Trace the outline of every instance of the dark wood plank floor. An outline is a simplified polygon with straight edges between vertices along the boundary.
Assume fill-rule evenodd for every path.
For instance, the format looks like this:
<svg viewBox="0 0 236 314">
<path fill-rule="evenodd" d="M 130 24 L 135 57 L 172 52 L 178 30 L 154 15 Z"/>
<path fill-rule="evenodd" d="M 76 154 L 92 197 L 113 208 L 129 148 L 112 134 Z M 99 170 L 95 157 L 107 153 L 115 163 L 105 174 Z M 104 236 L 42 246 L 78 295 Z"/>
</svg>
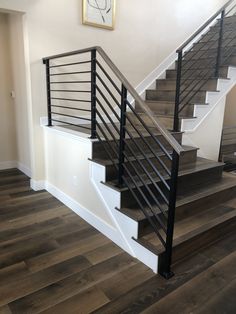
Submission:
<svg viewBox="0 0 236 314">
<path fill-rule="evenodd" d="M 203 314 L 216 313 L 236 313 L 236 233 L 230 235 L 207 248 L 203 249 L 187 259 L 176 264 L 173 268 L 175 275 L 171 280 L 167 281 L 155 274 L 145 266 L 124 252 L 105 237 L 77 216 L 61 203 L 45 191 L 35 192 L 30 190 L 28 178 L 17 170 L 0 171 L 0 314 L 29 313 L 61 314 L 82 313 L 151 313 L 166 314 L 199 313 Z"/>
</svg>

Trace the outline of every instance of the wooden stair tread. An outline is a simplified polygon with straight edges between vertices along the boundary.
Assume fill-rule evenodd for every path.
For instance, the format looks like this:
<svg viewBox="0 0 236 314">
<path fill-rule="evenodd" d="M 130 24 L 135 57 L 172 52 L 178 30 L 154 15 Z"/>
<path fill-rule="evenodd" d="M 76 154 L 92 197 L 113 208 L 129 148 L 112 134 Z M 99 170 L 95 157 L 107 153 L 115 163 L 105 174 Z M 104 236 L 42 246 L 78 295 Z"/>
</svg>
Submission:
<svg viewBox="0 0 236 314">
<path fill-rule="evenodd" d="M 154 115 L 158 120 L 158 118 L 173 119 L 174 119 L 174 115 L 170 114 L 161 114 L 155 112 L 155 111 L 151 112 L 153 113 L 153 117 Z M 197 118 L 192 116 L 182 115 L 180 114 L 179 119 L 195 119 Z M 143 115 L 146 116 L 146 114 L 142 112 L 138 112 L 139 115 Z"/>
<path fill-rule="evenodd" d="M 179 177 L 194 173 L 196 173 L 210 169 L 218 167 L 223 167 L 225 163 L 219 162 L 217 162 L 198 157 L 196 161 L 197 162 L 182 165 L 179 171 Z M 120 187 L 122 188 L 117 187 L 117 183 L 116 180 L 111 180 L 113 181 L 101 182 L 104 184 L 117 190 L 122 192 L 123 191 L 128 190 L 128 187 Z M 153 179 L 157 182 L 160 180 L 154 173 L 150 173 Z M 141 182 L 139 183 L 140 180 L 136 177 L 138 176 L 133 176 L 134 180 L 140 185 L 138 186 L 142 186 Z M 146 175 L 144 178 L 145 183 L 149 184 L 150 180 L 146 178 Z M 166 175 L 164 178 L 167 179 Z"/>
<path fill-rule="evenodd" d="M 118 163 L 118 159 L 113 159 L 113 162 L 111 160 L 102 158 L 89 158 L 89 160 L 101 165 L 105 166 L 109 166 L 114 164 L 114 163 L 117 164 Z M 198 148 L 190 146 L 184 145 L 182 145 L 185 151 L 184 151 L 183 155 L 189 152 L 198 150 Z M 137 154 L 135 157 L 130 156 L 129 159 L 131 161 L 135 161 L 137 157 L 137 159 L 141 160 L 145 159 L 143 155 L 138 153 Z M 165 154 L 161 151 L 155 151 L 156 155 L 159 157 L 165 156 Z M 145 156 L 149 158 L 153 158 L 155 156 L 151 153 L 145 153 Z M 170 153 L 168 154 L 172 154 L 172 150 L 168 150 L 168 149 L 166 150 Z"/>
<path fill-rule="evenodd" d="M 173 105 L 174 107 L 175 103 L 174 101 L 157 100 L 146 100 L 145 103 L 155 104 L 155 103 L 160 104 L 164 104 Z M 209 105 L 209 103 L 204 103 L 202 102 L 197 104 L 204 105 Z M 187 105 L 194 105 L 194 103 L 190 103 Z M 155 114 L 155 113 L 154 111 L 154 115 L 157 115 L 159 114 Z"/>
<path fill-rule="evenodd" d="M 226 173 L 224 173 L 221 180 L 218 182 L 212 183 L 208 186 L 200 187 L 193 189 L 191 189 L 191 191 L 181 195 L 178 195 L 177 200 L 176 207 L 176 211 L 178 211 L 178 207 L 179 207 L 192 202 L 201 198 L 206 197 L 230 188 L 236 186 L 236 176 Z M 140 208 L 122 208 L 120 209 L 116 209 L 118 210 L 129 217 L 130 218 L 136 221 L 141 221 L 145 219 L 145 215 L 144 214 Z M 152 216 L 152 214 L 150 209 L 146 209 L 148 213 Z M 161 212 L 157 208 L 157 213 Z"/>
<path fill-rule="evenodd" d="M 234 153 L 231 153 L 227 154 L 222 154 L 223 161 L 226 162 L 230 162 L 236 164 L 236 155 Z"/>
<path fill-rule="evenodd" d="M 191 219 L 186 219 L 186 221 L 180 221 L 175 224 L 175 230 L 173 242 L 173 249 L 182 244 L 202 234 L 208 230 L 212 229 L 232 219 L 236 219 L 236 209 L 226 205 L 222 204 L 215 208 L 215 207 L 204 212 L 204 214 L 201 214 L 201 219 L 199 219 L 199 225 L 197 226 L 193 224 L 192 229 L 189 225 Z M 133 239 L 137 242 L 152 251 L 154 254 L 159 255 L 164 252 L 164 248 L 160 243 L 156 234 L 153 231 L 152 233 L 142 237 L 138 239 Z M 208 219 L 209 215 L 216 216 L 209 221 Z M 191 217 L 192 221 L 193 220 L 200 217 Z M 222 213 L 225 206 L 225 212 L 223 215 Z M 203 222 L 205 217 L 205 224 Z M 180 231 L 185 230 L 185 227 L 187 231 Z M 216 213 L 212 212 L 216 211 Z"/>
</svg>

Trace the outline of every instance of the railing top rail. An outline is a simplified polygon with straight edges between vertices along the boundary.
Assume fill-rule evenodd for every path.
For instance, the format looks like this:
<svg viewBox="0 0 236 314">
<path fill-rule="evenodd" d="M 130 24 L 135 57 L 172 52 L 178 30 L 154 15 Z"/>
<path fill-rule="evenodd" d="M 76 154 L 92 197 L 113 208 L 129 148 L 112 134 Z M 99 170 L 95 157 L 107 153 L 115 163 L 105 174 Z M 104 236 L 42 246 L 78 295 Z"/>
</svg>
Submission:
<svg viewBox="0 0 236 314">
<path fill-rule="evenodd" d="M 229 0 L 226 4 L 219 9 L 216 13 L 203 24 L 191 37 L 187 40 L 177 49 L 177 53 L 184 49 L 188 44 L 192 42 L 194 38 L 200 34 L 205 28 L 219 16 L 221 12 L 227 8 L 234 0 Z"/>
<path fill-rule="evenodd" d="M 175 151 L 179 155 L 185 151 L 184 149 L 174 137 L 163 125 L 162 123 L 155 118 L 152 111 L 147 107 L 142 99 L 133 87 L 112 61 L 101 47 L 97 46 L 65 53 L 51 56 L 43 58 L 44 63 L 49 60 L 80 54 L 90 52 L 96 50 L 104 60 L 106 63 L 125 87 L 138 104 L 147 115 L 155 126 Z"/>
</svg>

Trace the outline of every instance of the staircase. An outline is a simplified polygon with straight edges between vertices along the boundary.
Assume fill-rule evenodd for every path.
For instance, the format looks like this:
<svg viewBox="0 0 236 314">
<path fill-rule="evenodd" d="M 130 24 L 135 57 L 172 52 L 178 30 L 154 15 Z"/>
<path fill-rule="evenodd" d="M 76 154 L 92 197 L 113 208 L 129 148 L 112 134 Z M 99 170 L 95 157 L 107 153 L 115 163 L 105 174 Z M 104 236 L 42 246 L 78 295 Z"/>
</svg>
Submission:
<svg viewBox="0 0 236 314">
<path fill-rule="evenodd" d="M 206 33 L 201 36 L 200 40 L 192 45 L 191 48 L 183 52 L 184 45 L 180 49 L 181 53 L 180 60 L 175 62 L 175 69 L 166 69 L 165 79 L 157 79 L 155 89 L 150 89 L 146 90 L 146 95 L 145 102 L 159 120 L 163 122 L 164 126 L 169 129 L 173 129 L 174 117 L 179 120 L 176 126 L 181 126 L 183 120 L 199 118 L 195 114 L 195 105 L 206 107 L 210 104 L 207 103 L 207 92 L 219 92 L 218 87 L 218 79 L 228 81 L 228 76 L 229 68 L 236 68 L 236 38 L 235 34 L 236 24 L 236 15 L 225 17 L 222 34 L 221 53 L 221 60 L 219 68 L 216 74 L 215 66 L 218 52 L 219 34 L 219 29 L 221 20 L 216 21 L 216 24 L 209 29 Z M 177 105 L 179 107 L 175 114 L 176 96 L 176 81 L 178 70 L 178 65 L 181 61 L 181 77 L 179 77 L 179 97 Z M 136 110 L 142 115 L 142 109 L 136 104 Z"/>
<path fill-rule="evenodd" d="M 126 79 L 100 47 L 95 47 L 60 55 L 44 58 L 47 74 L 48 112 L 48 127 L 58 125 L 91 134 L 93 149 L 91 161 L 93 167 L 99 164 L 104 170 L 104 178 L 96 182 L 97 186 L 107 188 L 103 198 L 108 204 L 115 190 L 118 200 L 116 206 L 109 209 L 120 215 L 119 225 L 138 259 L 143 260 L 143 255 L 149 252 L 156 257 L 159 273 L 166 278 L 172 277 L 171 265 L 195 252 L 200 248 L 235 230 L 236 222 L 236 212 L 230 202 L 236 202 L 236 177 L 223 172 L 224 163 L 197 157 L 198 148 L 182 145 L 181 120 L 194 118 L 194 107 L 196 103 L 206 106 L 206 92 L 211 91 L 217 92 L 217 83 L 220 77 L 227 80 L 228 67 L 236 66 L 236 16 L 231 14 L 233 0 L 229 2 L 209 20 L 197 33 L 208 27 L 207 31 L 201 38 L 194 42 L 196 34 L 179 49 L 176 69 L 167 69 L 166 78 L 157 80 L 155 89 L 146 91 L 146 98 L 144 102 Z M 137 225 L 137 232 L 128 231 L 130 225 Z M 128 94 L 134 99 L 134 103 L 128 100 Z M 78 94 L 85 96 L 78 98 Z"/>
</svg>

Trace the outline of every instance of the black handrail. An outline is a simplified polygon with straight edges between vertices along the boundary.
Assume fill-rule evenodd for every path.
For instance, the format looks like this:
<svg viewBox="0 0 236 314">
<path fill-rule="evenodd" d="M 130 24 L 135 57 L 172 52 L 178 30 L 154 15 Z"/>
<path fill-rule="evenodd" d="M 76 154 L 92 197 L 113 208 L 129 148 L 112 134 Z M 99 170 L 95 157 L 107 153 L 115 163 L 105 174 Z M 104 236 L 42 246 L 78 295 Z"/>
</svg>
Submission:
<svg viewBox="0 0 236 314">
<path fill-rule="evenodd" d="M 198 29 L 192 36 L 179 47 L 176 51 L 178 55 L 176 73 L 176 89 L 174 115 L 174 119 L 173 130 L 177 132 L 180 128 L 180 114 L 186 106 L 195 102 L 194 98 L 207 82 L 212 78 L 219 78 L 221 65 L 228 61 L 230 57 L 236 50 L 231 48 L 233 47 L 236 38 L 235 33 L 235 29 L 231 30 L 224 26 L 225 18 L 229 16 L 236 5 L 231 8 L 230 6 L 235 3 L 235 0 L 230 0 Z M 199 47 L 196 44 L 201 42 L 206 36 L 208 36 L 208 49 L 197 48 Z M 199 41 L 198 37 L 201 33 L 208 29 Z M 203 67 L 199 65 L 207 60 L 207 63 Z M 188 48 L 189 43 L 195 44 Z M 211 57 L 209 54 L 208 50 L 211 49 Z M 215 23 L 211 28 L 210 26 L 215 21 Z"/>
<path fill-rule="evenodd" d="M 110 59 L 101 47 L 92 47 L 84 49 L 52 56 L 42 59 L 46 67 L 48 106 L 48 125 L 52 126 L 54 122 L 71 127 L 78 127 L 86 132 L 90 131 L 91 138 L 99 141 L 104 149 L 116 172 L 115 181 L 118 186 L 129 190 L 134 201 L 141 210 L 163 246 L 163 252 L 160 263 L 159 272 L 168 279 L 172 275 L 171 268 L 172 248 L 175 213 L 179 155 L 185 151 L 176 139 L 153 114 L 132 86 Z M 149 120 L 149 125 L 145 122 L 141 115 L 137 113 L 127 97 L 129 93 Z M 72 59 L 85 54 L 90 54 L 90 58 L 84 61 Z M 89 112 L 90 116 L 86 117 L 81 116 L 82 111 Z M 69 93 L 70 97 L 64 96 L 63 93 Z M 80 99 L 72 94 L 81 95 Z M 84 83 L 91 87 L 85 88 Z M 81 83 L 83 89 L 78 89 Z M 143 128 L 140 132 L 139 124 Z M 60 85 L 55 89 L 55 84 Z M 54 62 L 60 60 L 59 64 Z M 74 107 L 70 104 L 74 102 Z"/>
</svg>

